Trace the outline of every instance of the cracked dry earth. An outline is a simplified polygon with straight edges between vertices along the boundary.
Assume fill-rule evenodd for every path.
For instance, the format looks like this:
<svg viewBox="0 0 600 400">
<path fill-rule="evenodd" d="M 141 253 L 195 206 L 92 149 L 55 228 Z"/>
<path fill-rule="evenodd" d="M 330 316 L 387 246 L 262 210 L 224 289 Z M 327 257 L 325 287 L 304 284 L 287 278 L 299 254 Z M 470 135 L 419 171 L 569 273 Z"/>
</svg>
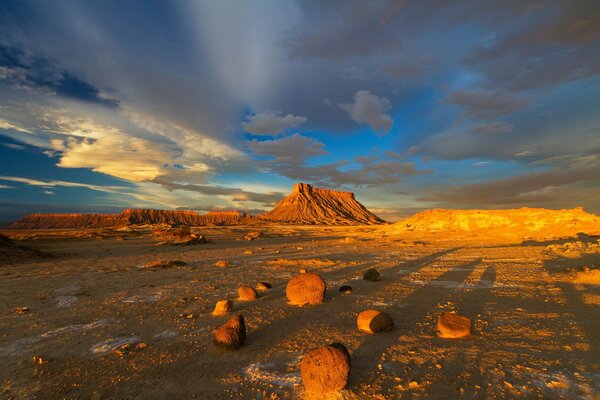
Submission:
<svg viewBox="0 0 600 400">
<path fill-rule="evenodd" d="M 428 237 L 388 236 L 372 227 L 295 227 L 274 225 L 264 227 L 265 237 L 254 241 L 239 240 L 251 228 L 233 227 L 202 229 L 214 243 L 184 247 L 156 246 L 149 238 L 132 236 L 121 240 L 41 237 L 20 242 L 35 249 L 55 253 L 54 257 L 9 259 L 0 262 L 0 399 L 189 399 L 303 398 L 298 364 L 301 357 L 313 348 L 335 341 L 346 344 L 353 358 L 349 386 L 336 397 L 344 399 L 397 399 L 507 398 L 596 399 L 600 390 L 600 287 L 572 283 L 560 260 L 544 252 L 547 242 L 499 243 L 471 238 L 462 240 L 439 234 Z M 244 314 L 248 331 L 247 343 L 238 350 L 223 354 L 213 348 L 211 332 L 229 318 L 210 316 L 217 300 L 234 299 L 233 313 Z M 323 305 L 300 308 L 285 304 L 285 284 L 301 267 L 321 274 L 329 286 Z M 473 336 L 460 340 L 440 339 L 436 333 L 436 318 L 443 311 L 459 311 L 474 322 Z M 394 320 L 395 330 L 371 336 L 356 329 L 356 317 L 359 311 L 372 308 L 387 312 Z M 254 286 L 261 280 L 274 285 L 254 302 L 237 303 L 237 288 L 243 284 Z M 156 259 L 186 261 L 186 266 L 152 269 L 139 267 Z M 375 267 L 382 274 L 379 282 L 362 281 L 363 271 Z M 588 257 L 568 260 L 569 269 L 591 264 Z M 348 296 L 336 290 L 345 283 L 355 289 Z M 222 268 L 213 265 L 221 259 L 232 265 Z M 29 312 L 15 313 L 16 307 L 27 307 Z M 40 355 L 45 362 L 38 364 L 31 359 Z"/>
</svg>

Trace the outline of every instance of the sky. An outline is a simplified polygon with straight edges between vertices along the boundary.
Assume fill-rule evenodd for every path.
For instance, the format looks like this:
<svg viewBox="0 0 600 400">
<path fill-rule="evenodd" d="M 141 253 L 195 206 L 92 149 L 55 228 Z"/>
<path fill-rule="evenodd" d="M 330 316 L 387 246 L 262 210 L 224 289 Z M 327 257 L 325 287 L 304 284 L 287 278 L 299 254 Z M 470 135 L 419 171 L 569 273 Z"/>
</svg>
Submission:
<svg viewBox="0 0 600 400">
<path fill-rule="evenodd" d="M 32 212 L 116 212 L 128 207 L 207 210 L 242 209 L 255 213 L 272 208 L 298 180 L 333 189 L 354 191 L 358 200 L 386 220 L 394 220 L 428 208 L 515 208 L 522 207 L 571 208 L 580 206 L 600 214 L 600 7 L 597 1 L 350 1 L 219 0 L 191 1 L 3 0 L 0 4 L 0 221 L 10 221 Z"/>
</svg>

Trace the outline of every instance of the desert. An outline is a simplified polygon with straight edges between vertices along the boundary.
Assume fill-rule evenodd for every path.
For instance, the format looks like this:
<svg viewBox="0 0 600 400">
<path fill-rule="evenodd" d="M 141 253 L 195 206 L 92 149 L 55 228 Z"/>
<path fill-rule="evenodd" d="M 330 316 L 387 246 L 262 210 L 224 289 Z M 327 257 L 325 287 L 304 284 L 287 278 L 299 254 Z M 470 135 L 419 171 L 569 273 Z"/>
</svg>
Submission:
<svg viewBox="0 0 600 400">
<path fill-rule="evenodd" d="M 600 288 L 598 281 L 600 218 L 579 209 L 569 210 L 427 211 L 393 224 L 376 223 L 348 225 L 334 191 L 327 202 L 314 203 L 336 217 L 328 224 L 294 224 L 258 219 L 249 224 L 188 226 L 182 220 L 173 227 L 159 220 L 162 231 L 182 230 L 182 225 L 206 238 L 207 242 L 179 245 L 157 238 L 153 223 L 115 227 L 81 228 L 43 229 L 3 229 L 1 279 L 2 313 L 1 320 L 2 396 L 8 398 L 342 398 L 593 398 L 599 389 Z M 336 372 L 336 362 L 311 387 L 329 386 L 320 380 L 330 378 L 334 393 L 316 394 L 306 390 L 301 377 L 301 361 L 307 353 L 332 343 L 342 343 L 350 357 L 349 372 Z M 283 201 L 287 218 L 305 212 L 305 207 Z M 231 331 L 230 325 L 241 315 L 244 333 Z M 467 319 L 469 331 L 465 334 L 464 321 L 455 321 L 457 313 Z M 247 233 L 261 231 L 260 238 L 245 240 Z M 352 286 L 349 295 L 337 290 L 344 285 Z M 444 329 L 438 325 L 450 314 Z"/>
</svg>

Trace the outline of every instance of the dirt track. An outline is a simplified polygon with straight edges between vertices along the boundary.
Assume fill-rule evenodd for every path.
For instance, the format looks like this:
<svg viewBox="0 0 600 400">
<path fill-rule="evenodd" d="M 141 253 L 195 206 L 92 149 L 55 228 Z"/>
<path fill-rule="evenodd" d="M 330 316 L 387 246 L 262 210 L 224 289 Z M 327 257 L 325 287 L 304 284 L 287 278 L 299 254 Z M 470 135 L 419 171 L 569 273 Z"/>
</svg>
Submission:
<svg viewBox="0 0 600 400">
<path fill-rule="evenodd" d="M 600 286 L 574 284 L 568 268 L 598 265 L 599 253 L 585 254 L 579 258 L 561 259 L 547 253 L 548 242 L 500 243 L 482 240 L 460 240 L 449 237 L 382 236 L 376 227 L 297 227 L 272 225 L 264 228 L 265 238 L 253 241 L 239 241 L 248 228 L 215 228 L 204 231 L 215 243 L 185 247 L 156 246 L 149 238 L 104 239 L 43 239 L 22 241 L 30 247 L 58 254 L 51 258 L 23 258 L 0 262 L 0 398 L 174 399 L 179 398 L 296 398 L 302 396 L 298 367 L 300 357 L 314 347 L 336 341 L 346 344 L 352 356 L 351 381 L 341 398 L 357 399 L 374 398 L 540 398 L 591 399 L 600 392 Z M 234 312 L 244 314 L 249 332 L 246 345 L 233 353 L 218 353 L 212 346 L 212 330 L 228 319 L 209 315 L 217 299 L 234 299 Z M 329 287 L 324 304 L 301 309 L 285 303 L 285 283 L 303 267 L 323 275 Z M 474 320 L 474 334 L 466 340 L 439 339 L 434 324 L 440 312 L 457 310 Z M 372 307 L 390 313 L 395 323 L 394 331 L 367 336 L 356 329 L 356 313 Z M 254 285 L 261 280 L 274 285 L 255 302 L 235 302 L 239 284 Z M 184 260 L 187 267 L 149 270 L 138 267 L 156 259 Z M 361 280 L 362 273 L 373 266 L 379 270 L 383 280 L 374 283 Z M 113 339 L 133 343 L 122 355 L 109 350 Z M 351 295 L 340 294 L 336 288 L 347 283 L 355 289 Z M 41 355 L 50 362 L 39 366 L 32 362 L 33 355 Z M 233 265 L 220 269 L 212 264 L 223 258 Z M 13 312 L 14 308 L 27 306 L 31 311 L 20 316 Z M 148 344 L 148 348 L 136 349 L 138 340 Z M 195 318 L 178 317 L 190 312 Z"/>
</svg>

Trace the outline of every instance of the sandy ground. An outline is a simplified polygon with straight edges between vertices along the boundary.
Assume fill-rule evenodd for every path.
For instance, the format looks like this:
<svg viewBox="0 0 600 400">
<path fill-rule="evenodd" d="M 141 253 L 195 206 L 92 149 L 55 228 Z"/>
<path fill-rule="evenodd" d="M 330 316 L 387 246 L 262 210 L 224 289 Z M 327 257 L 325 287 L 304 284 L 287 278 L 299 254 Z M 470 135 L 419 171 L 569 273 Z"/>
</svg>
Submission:
<svg viewBox="0 0 600 400">
<path fill-rule="evenodd" d="M 152 399 L 301 398 L 303 394 L 298 368 L 300 357 L 316 346 L 336 341 L 346 344 L 352 356 L 351 380 L 346 390 L 337 397 L 348 399 L 556 398 L 573 399 L 597 399 L 600 392 L 600 286 L 574 283 L 580 267 L 598 265 L 599 253 L 562 257 L 547 249 L 576 239 L 548 242 L 502 243 L 474 238 L 463 240 L 440 234 L 428 236 L 386 236 L 373 227 L 303 227 L 270 225 L 263 227 L 265 238 L 252 241 L 239 240 L 251 228 L 233 227 L 202 230 L 214 243 L 181 247 L 156 245 L 149 237 L 102 238 L 40 238 L 19 243 L 55 255 L 47 258 L 36 255 L 0 260 L 0 398 L 15 399 Z M 209 315 L 218 299 L 234 299 L 234 313 L 244 314 L 248 330 L 247 343 L 239 350 L 225 354 L 214 350 L 211 332 L 229 318 Z M 285 284 L 302 267 L 321 274 L 329 287 L 324 304 L 300 309 L 285 304 Z M 436 317 L 443 311 L 460 311 L 475 323 L 472 337 L 456 341 L 436 337 Z M 370 336 L 356 329 L 356 313 L 373 307 L 393 316 L 395 330 Z M 255 285 L 259 281 L 271 282 L 273 289 L 260 293 L 258 301 L 243 303 L 235 301 L 239 284 Z M 152 270 L 139 267 L 157 259 L 186 261 L 187 266 Z M 374 266 L 383 278 L 378 282 L 362 281 L 362 272 Z M 353 286 L 353 293 L 345 296 L 336 289 L 344 283 Z M 232 263 L 223 269 L 213 265 L 220 259 Z M 39 366 L 31 359 L 40 355 L 47 363 Z M 130 343 L 129 350 L 112 351 L 124 343 Z M 30 311 L 19 315 L 14 309 L 27 306 Z M 142 341 L 148 347 L 136 348 Z"/>
</svg>

